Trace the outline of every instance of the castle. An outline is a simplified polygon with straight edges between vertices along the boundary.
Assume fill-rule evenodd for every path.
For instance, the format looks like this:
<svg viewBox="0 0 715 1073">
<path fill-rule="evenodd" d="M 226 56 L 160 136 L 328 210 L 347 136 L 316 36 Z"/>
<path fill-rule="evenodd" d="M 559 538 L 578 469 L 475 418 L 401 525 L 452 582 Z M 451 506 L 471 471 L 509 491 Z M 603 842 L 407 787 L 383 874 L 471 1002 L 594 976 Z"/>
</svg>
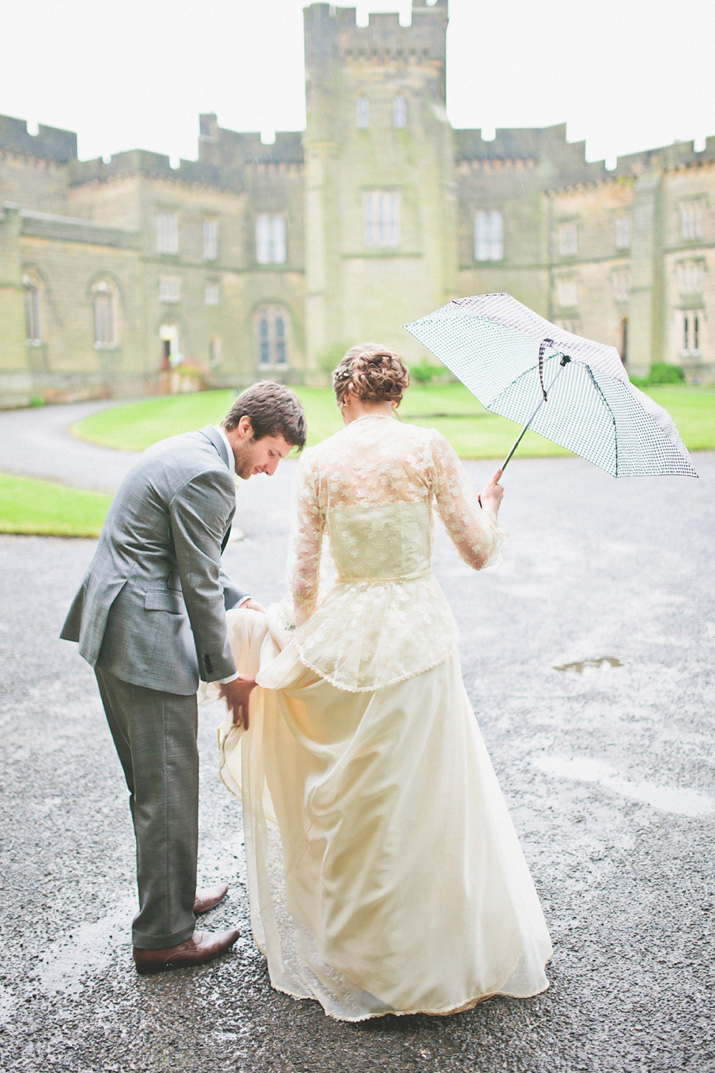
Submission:
<svg viewBox="0 0 715 1073">
<path fill-rule="evenodd" d="M 486 141 L 479 130 L 452 130 L 445 111 L 445 48 L 449 0 L 413 0 L 411 26 L 401 26 L 397 14 L 372 14 L 367 27 L 356 26 L 355 10 L 316 2 L 304 10 L 307 121 L 304 133 L 278 133 L 274 142 L 220 128 L 214 114 L 200 116 L 198 159 L 172 168 L 166 156 L 139 150 L 117 153 L 110 162 L 78 160 L 75 133 L 42 126 L 31 136 L 22 120 L 0 116 L 0 405 L 155 392 L 200 381 L 233 388 L 267 375 L 288 382 L 319 382 L 349 344 L 371 338 L 393 346 L 410 362 L 424 359 L 424 351 L 400 326 L 458 296 L 504 290 L 568 330 L 617 346 L 629 371 L 645 376 L 654 360 L 682 365 L 691 380 L 715 382 L 715 333 L 709 315 L 715 305 L 715 136 L 699 152 L 688 142 L 618 158 L 615 170 L 585 160 L 584 143 L 567 143 L 565 125 L 542 129 L 503 129 Z"/>
</svg>

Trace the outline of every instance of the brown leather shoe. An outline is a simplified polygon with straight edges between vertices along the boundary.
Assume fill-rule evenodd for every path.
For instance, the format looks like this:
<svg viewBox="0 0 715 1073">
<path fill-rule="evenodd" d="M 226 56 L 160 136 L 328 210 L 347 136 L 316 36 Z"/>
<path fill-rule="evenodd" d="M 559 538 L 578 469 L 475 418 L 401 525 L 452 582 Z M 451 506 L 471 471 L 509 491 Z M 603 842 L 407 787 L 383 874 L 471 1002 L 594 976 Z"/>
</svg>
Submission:
<svg viewBox="0 0 715 1073">
<path fill-rule="evenodd" d="M 227 952 L 239 937 L 239 932 L 236 928 L 216 934 L 195 931 L 192 937 L 183 943 L 173 947 L 161 949 L 147 949 L 133 948 L 133 957 L 137 971 L 141 974 L 147 974 L 159 972 L 174 968 L 192 967 L 203 964 Z"/>
<path fill-rule="evenodd" d="M 193 909 L 194 915 L 200 915 L 208 912 L 221 902 L 226 895 L 229 889 L 227 884 L 217 884 L 211 887 L 199 889 L 196 892 Z"/>
</svg>

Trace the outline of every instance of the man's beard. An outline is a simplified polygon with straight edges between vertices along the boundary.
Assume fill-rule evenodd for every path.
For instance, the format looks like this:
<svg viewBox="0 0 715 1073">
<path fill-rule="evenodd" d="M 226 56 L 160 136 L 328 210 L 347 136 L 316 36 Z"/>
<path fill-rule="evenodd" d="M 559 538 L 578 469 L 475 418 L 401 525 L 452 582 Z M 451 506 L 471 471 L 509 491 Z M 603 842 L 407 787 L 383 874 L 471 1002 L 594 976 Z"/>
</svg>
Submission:
<svg viewBox="0 0 715 1073">
<path fill-rule="evenodd" d="M 234 451 L 235 467 L 236 474 L 243 479 L 248 479 L 253 473 L 255 466 L 253 459 L 253 448 L 255 444 L 255 436 L 252 436 L 250 440 L 241 444 L 237 451 Z"/>
</svg>

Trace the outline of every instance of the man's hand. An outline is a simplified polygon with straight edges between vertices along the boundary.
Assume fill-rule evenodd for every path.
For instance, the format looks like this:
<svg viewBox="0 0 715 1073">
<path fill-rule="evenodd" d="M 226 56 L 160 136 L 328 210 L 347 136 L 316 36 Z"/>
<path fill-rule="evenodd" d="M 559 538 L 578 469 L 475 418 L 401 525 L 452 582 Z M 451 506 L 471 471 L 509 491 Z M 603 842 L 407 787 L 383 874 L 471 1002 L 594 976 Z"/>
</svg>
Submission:
<svg viewBox="0 0 715 1073">
<path fill-rule="evenodd" d="M 265 607 L 259 602 L 250 598 L 243 602 L 240 606 L 241 609 L 250 609 L 256 611 L 265 613 Z"/>
<path fill-rule="evenodd" d="M 232 712 L 234 726 L 242 726 L 246 731 L 249 726 L 249 696 L 256 684 L 255 678 L 239 675 L 237 678 L 220 686 L 220 694 L 226 701 L 228 709 Z"/>
</svg>

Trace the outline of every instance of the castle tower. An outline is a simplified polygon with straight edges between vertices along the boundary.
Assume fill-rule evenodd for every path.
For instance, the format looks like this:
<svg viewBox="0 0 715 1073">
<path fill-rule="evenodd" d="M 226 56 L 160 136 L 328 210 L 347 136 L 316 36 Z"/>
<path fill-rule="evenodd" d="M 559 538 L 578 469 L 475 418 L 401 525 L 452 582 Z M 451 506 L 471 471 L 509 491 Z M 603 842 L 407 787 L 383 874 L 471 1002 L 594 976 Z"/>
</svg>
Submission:
<svg viewBox="0 0 715 1073">
<path fill-rule="evenodd" d="M 354 8 L 339 8 L 321 2 L 304 10 L 306 73 L 307 123 L 304 139 L 306 215 L 306 352 L 314 372 L 336 362 L 340 346 L 366 339 L 382 341 L 411 357 L 418 353 L 400 325 L 449 299 L 455 291 L 455 241 L 454 149 L 445 107 L 445 60 L 448 1 L 439 0 L 429 5 L 413 0 L 412 25 L 400 27 L 398 14 L 372 14 L 366 27 L 357 27 Z"/>
</svg>

